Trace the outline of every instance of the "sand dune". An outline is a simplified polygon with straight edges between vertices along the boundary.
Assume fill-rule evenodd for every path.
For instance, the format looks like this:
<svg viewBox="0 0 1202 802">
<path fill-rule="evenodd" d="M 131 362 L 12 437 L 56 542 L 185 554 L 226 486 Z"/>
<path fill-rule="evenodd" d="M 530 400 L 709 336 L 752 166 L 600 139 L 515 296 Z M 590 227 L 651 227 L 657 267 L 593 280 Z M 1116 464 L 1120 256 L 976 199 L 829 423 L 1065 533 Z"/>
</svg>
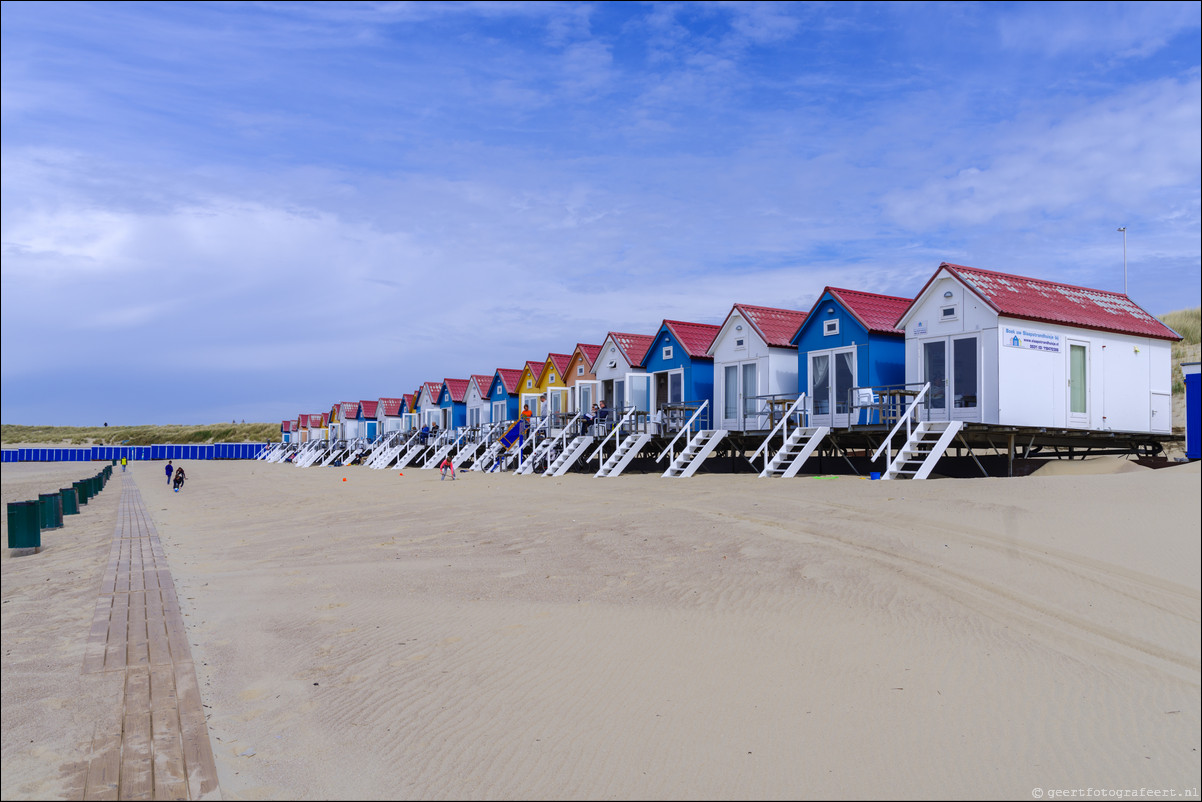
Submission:
<svg viewBox="0 0 1202 802">
<path fill-rule="evenodd" d="M 1051 468 L 1027 478 L 879 482 L 843 476 L 764 481 L 748 475 L 696 476 L 689 479 L 488 476 L 467 472 L 442 483 L 436 472 L 294 467 L 246 462 L 185 463 L 190 480 L 182 494 L 171 493 L 157 463 L 131 467 L 164 544 L 186 616 L 224 798 L 1031 798 L 1032 788 L 1195 788 L 1199 785 L 1200 586 L 1198 465 L 1135 471 L 1110 463 Z M 110 689 L 78 671 L 112 521 L 103 521 L 105 501 L 39 555 L 4 559 L 4 798 L 70 795 L 63 784 Z M 4 466 L 4 490 L 25 485 L 24 466 Z"/>
</svg>

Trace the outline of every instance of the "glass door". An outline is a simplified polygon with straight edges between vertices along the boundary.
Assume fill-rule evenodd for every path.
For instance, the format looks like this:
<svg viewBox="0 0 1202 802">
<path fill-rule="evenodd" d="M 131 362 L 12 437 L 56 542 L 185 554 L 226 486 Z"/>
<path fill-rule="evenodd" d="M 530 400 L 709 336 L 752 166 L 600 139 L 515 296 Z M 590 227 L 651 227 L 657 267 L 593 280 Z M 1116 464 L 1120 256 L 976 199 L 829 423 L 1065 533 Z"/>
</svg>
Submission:
<svg viewBox="0 0 1202 802">
<path fill-rule="evenodd" d="M 947 342 L 943 339 L 923 342 L 923 381 L 930 384 L 926 398 L 926 408 L 931 420 L 948 420 L 946 395 L 947 385 Z"/>
<path fill-rule="evenodd" d="M 980 421 L 979 384 L 979 358 L 978 337 L 952 339 L 951 402 L 950 415 L 955 420 Z"/>
<path fill-rule="evenodd" d="M 1068 381 L 1068 425 L 1073 426 L 1087 427 L 1089 420 L 1088 352 L 1088 343 L 1069 340 L 1068 344 L 1069 348 Z"/>
<path fill-rule="evenodd" d="M 823 425 L 829 426 L 831 422 L 831 407 L 830 403 L 831 387 L 831 380 L 830 371 L 831 357 L 829 353 L 810 354 L 809 387 L 812 407 L 811 411 L 812 425 L 816 426 Z"/>
</svg>

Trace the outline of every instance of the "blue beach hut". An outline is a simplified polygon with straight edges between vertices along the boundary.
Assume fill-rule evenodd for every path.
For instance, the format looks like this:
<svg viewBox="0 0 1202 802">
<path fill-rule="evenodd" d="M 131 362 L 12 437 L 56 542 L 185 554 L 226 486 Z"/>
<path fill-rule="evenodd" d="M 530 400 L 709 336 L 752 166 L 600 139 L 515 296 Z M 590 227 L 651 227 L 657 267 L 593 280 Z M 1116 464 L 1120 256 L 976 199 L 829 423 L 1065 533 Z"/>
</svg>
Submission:
<svg viewBox="0 0 1202 802">
<path fill-rule="evenodd" d="M 798 389 L 809 396 L 810 424 L 816 426 L 846 427 L 854 423 L 878 423 L 877 418 L 857 409 L 856 389 L 904 384 L 905 380 L 905 331 L 897 327 L 898 320 L 914 299 L 830 287 L 826 287 L 791 341 L 798 347 Z"/>
</svg>

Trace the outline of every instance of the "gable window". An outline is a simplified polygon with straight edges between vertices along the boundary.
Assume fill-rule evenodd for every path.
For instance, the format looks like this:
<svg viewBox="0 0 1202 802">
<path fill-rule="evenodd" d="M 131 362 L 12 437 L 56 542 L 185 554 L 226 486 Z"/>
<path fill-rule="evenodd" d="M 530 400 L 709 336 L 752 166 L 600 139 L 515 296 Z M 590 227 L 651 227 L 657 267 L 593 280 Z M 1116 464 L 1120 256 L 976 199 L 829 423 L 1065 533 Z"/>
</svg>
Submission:
<svg viewBox="0 0 1202 802">
<path fill-rule="evenodd" d="M 527 382 L 527 388 L 530 389 L 532 388 L 532 379 L 528 379 Z"/>
<path fill-rule="evenodd" d="M 824 321 L 824 336 L 831 336 L 839 334 L 839 319 L 829 319 Z"/>
<path fill-rule="evenodd" d="M 953 305 L 949 306 L 945 306 L 941 308 L 941 320 L 953 320 L 957 319 L 957 307 Z"/>
<path fill-rule="evenodd" d="M 745 347 L 745 338 L 740 337 L 735 339 L 735 348 L 741 348 Z"/>
<path fill-rule="evenodd" d="M 577 375 L 580 376 L 584 375 L 584 372 L 583 365 L 578 365 L 577 370 Z"/>
<path fill-rule="evenodd" d="M 673 359 L 673 347 L 669 345 L 663 347 L 662 352 L 662 359 L 666 361 Z"/>
</svg>

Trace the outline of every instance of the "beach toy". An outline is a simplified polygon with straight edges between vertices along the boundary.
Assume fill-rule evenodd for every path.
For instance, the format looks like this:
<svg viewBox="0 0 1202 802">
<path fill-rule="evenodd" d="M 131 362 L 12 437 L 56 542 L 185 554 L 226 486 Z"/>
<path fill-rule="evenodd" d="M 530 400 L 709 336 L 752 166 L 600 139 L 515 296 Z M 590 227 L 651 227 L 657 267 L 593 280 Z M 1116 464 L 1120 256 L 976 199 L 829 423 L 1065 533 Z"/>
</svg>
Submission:
<svg viewBox="0 0 1202 802">
<path fill-rule="evenodd" d="M 175 489 L 174 487 L 174 492 L 177 493 L 179 492 L 179 488 L 177 486 Z"/>
<path fill-rule="evenodd" d="M 347 480 L 346 477 L 343 477 L 342 480 L 344 482 L 348 481 Z"/>
</svg>

